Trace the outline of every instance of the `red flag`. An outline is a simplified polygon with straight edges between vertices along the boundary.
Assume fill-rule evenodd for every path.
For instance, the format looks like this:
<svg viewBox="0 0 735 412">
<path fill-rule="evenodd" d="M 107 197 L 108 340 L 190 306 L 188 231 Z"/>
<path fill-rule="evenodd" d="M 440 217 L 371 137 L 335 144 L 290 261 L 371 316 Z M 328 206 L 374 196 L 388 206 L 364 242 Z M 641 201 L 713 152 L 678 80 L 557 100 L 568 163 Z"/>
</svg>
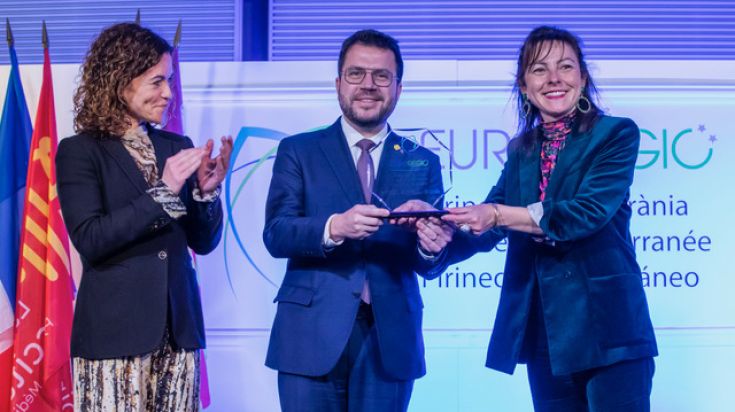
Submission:
<svg viewBox="0 0 735 412">
<path fill-rule="evenodd" d="M 48 48 L 44 47 L 43 79 L 30 151 L 21 238 L 21 246 L 17 287 L 10 410 L 24 412 L 73 410 L 73 398 L 70 357 L 70 338 L 72 315 L 72 282 L 70 272 L 68 237 L 62 220 L 56 188 L 55 156 L 57 147 L 57 137 L 51 69 Z"/>
</svg>

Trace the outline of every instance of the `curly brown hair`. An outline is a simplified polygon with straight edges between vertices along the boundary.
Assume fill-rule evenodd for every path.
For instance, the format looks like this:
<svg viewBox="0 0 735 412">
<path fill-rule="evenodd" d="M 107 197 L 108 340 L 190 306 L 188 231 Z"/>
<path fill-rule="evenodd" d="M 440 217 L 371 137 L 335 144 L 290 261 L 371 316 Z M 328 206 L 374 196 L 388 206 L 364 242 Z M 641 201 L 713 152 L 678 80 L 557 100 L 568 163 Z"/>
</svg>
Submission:
<svg viewBox="0 0 735 412">
<path fill-rule="evenodd" d="M 80 81 L 74 96 L 74 127 L 77 132 L 91 133 L 99 136 L 109 134 L 120 136 L 130 127 L 128 107 L 123 97 L 123 92 L 133 80 L 157 64 L 165 53 L 169 53 L 173 50 L 167 41 L 149 29 L 133 23 L 120 23 L 107 28 L 94 40 L 80 69 Z"/>
</svg>

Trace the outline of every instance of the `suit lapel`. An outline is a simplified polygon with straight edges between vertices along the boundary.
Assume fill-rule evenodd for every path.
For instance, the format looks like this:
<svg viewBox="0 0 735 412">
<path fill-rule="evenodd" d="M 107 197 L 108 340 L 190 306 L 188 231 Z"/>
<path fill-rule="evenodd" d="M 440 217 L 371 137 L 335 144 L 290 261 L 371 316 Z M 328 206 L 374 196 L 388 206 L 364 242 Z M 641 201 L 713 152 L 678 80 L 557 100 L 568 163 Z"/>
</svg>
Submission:
<svg viewBox="0 0 735 412">
<path fill-rule="evenodd" d="M 149 187 L 133 158 L 127 151 L 119 138 L 115 137 L 111 137 L 101 140 L 102 148 L 110 155 L 135 187 L 143 194 Z M 172 141 L 161 137 L 156 129 L 149 126 L 148 133 L 154 148 L 158 170 L 159 179 L 162 175 L 166 159 L 173 154 L 173 148 Z"/>
<path fill-rule="evenodd" d="M 329 164 L 345 195 L 349 200 L 351 204 L 363 203 L 364 201 L 360 183 L 356 168 L 345 137 L 341 128 L 340 121 L 338 120 L 323 132 L 323 137 L 319 139 L 319 143 L 328 164 Z"/>
<path fill-rule="evenodd" d="M 149 187 L 142 174 L 138 168 L 134 160 L 127 151 L 121 141 L 118 137 L 110 137 L 102 140 L 100 143 L 104 151 L 106 151 L 114 160 L 134 186 L 139 192 L 144 193 Z"/>
<path fill-rule="evenodd" d="M 517 151 L 516 155 L 520 157 L 518 164 L 519 164 L 521 203 L 521 207 L 539 201 L 540 164 L 540 152 L 541 146 L 540 142 L 535 141 L 532 150 L 528 152 L 522 149 Z"/>
</svg>

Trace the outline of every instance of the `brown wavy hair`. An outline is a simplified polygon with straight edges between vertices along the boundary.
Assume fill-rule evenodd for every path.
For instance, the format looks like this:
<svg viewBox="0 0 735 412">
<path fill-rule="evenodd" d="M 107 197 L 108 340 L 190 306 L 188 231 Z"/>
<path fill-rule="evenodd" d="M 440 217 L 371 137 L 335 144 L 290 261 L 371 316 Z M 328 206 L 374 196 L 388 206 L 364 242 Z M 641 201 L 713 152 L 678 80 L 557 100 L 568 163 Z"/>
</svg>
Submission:
<svg viewBox="0 0 735 412">
<path fill-rule="evenodd" d="M 534 142 L 542 138 L 540 129 L 536 127 L 541 121 L 541 114 L 538 108 L 531 104 L 529 114 L 524 111 L 524 99 L 521 89 L 525 82 L 524 76 L 531 66 L 538 61 L 544 59 L 550 52 L 552 44 L 557 42 L 566 47 L 570 47 L 579 62 L 582 78 L 586 80 L 582 94 L 590 104 L 590 109 L 586 114 L 577 110 L 575 116 L 575 131 L 584 132 L 592 128 L 599 117 L 604 114 L 598 103 L 599 95 L 597 88 L 588 68 L 582 48 L 583 44 L 582 40 L 570 31 L 558 27 L 548 26 L 539 26 L 532 30 L 526 38 L 519 52 L 513 90 L 516 102 L 518 125 L 518 134 L 521 138 L 521 142 L 526 149 L 530 149 Z"/>
<path fill-rule="evenodd" d="M 99 137 L 109 134 L 120 136 L 130 127 L 128 106 L 123 97 L 123 92 L 133 80 L 157 64 L 165 53 L 171 53 L 172 49 L 167 41 L 149 29 L 133 23 L 120 23 L 109 27 L 102 31 L 92 44 L 80 69 L 80 81 L 74 96 L 74 126 L 77 133 L 91 133 Z"/>
</svg>

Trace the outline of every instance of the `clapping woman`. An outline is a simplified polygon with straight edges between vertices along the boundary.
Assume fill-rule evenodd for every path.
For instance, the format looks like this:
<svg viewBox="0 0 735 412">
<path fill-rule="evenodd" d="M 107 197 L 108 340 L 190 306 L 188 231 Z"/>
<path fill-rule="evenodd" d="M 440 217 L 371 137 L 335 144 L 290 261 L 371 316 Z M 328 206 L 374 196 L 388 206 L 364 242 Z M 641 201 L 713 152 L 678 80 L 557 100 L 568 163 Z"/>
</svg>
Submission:
<svg viewBox="0 0 735 412">
<path fill-rule="evenodd" d="M 172 75 L 171 46 L 153 31 L 128 23 L 108 27 L 94 41 L 81 68 L 80 82 L 74 98 L 76 135 L 62 140 L 57 152 L 58 188 L 62 212 L 71 240 L 82 257 L 83 273 L 78 292 L 73 325 L 71 348 L 74 366 L 75 411 L 193 411 L 199 409 L 199 349 L 204 347 L 205 339 L 201 305 L 196 278 L 188 248 L 201 255 L 212 251 L 220 240 L 222 229 L 222 210 L 219 198 L 220 185 L 227 172 L 232 145 L 232 138 L 224 138 L 218 155 L 212 159 L 213 141 L 195 148 L 189 138 L 160 130 L 153 126 L 163 122 L 171 96 L 169 81 Z"/>
</svg>

